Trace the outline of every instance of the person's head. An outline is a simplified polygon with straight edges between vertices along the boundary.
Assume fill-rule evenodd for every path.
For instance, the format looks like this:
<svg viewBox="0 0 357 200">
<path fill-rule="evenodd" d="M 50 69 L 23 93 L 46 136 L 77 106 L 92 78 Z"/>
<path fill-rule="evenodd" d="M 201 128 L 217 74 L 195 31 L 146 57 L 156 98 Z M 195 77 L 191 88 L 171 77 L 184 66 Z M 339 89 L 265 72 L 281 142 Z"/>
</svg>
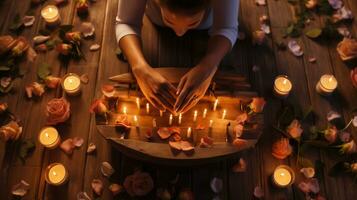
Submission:
<svg viewBox="0 0 357 200">
<path fill-rule="evenodd" d="M 210 6 L 211 0 L 157 0 L 158 4 L 160 5 L 163 21 L 166 25 L 174 30 L 177 36 L 181 36 L 185 34 L 189 29 L 193 29 L 199 25 L 203 18 L 205 13 L 205 9 Z"/>
</svg>

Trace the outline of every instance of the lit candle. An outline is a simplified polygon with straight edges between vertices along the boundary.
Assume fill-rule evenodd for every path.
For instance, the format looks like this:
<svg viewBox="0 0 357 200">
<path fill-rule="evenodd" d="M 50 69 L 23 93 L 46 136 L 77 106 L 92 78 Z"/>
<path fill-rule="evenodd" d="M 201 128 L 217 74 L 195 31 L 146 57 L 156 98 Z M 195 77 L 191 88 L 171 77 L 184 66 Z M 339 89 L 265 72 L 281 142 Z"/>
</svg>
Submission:
<svg viewBox="0 0 357 200">
<path fill-rule="evenodd" d="M 333 75 L 322 75 L 320 79 L 316 86 L 316 91 L 322 95 L 328 95 L 332 94 L 337 87 L 338 83 L 336 79 Z"/>
<path fill-rule="evenodd" d="M 172 125 L 173 116 L 174 115 L 170 114 L 169 119 L 169 125 Z"/>
<path fill-rule="evenodd" d="M 217 98 L 214 103 L 213 110 L 214 111 L 216 111 L 218 103 L 218 98 Z"/>
<path fill-rule="evenodd" d="M 213 120 L 210 120 L 209 123 L 209 128 L 212 128 L 213 122 Z"/>
<path fill-rule="evenodd" d="M 222 119 L 225 119 L 227 111 L 224 109 L 222 115 Z"/>
<path fill-rule="evenodd" d="M 187 138 L 190 138 L 191 137 L 191 133 L 192 131 L 191 127 L 188 127 L 187 132 Z"/>
<path fill-rule="evenodd" d="M 80 77 L 76 74 L 72 73 L 68 73 L 70 74 L 65 75 L 63 79 L 62 84 L 61 84 L 64 91 L 69 95 L 75 95 L 80 93 L 81 89 L 81 84 Z"/>
<path fill-rule="evenodd" d="M 163 111 L 161 109 L 160 111 L 160 117 L 164 116 L 163 115 Z"/>
<path fill-rule="evenodd" d="M 157 119 L 153 118 L 152 123 L 153 127 L 156 128 L 157 126 L 156 120 Z"/>
<path fill-rule="evenodd" d="M 288 96 L 292 88 L 292 84 L 290 80 L 289 80 L 287 76 L 281 75 L 277 77 L 276 78 L 274 82 L 274 92 L 276 96 L 281 97 L 283 98 Z"/>
<path fill-rule="evenodd" d="M 133 118 L 134 120 L 135 126 L 138 126 L 138 119 L 136 115 L 135 114 Z"/>
<path fill-rule="evenodd" d="M 123 114 L 125 114 L 126 116 L 127 112 L 127 107 L 125 105 L 123 108 Z"/>
<path fill-rule="evenodd" d="M 146 111 L 148 115 L 150 111 L 150 107 L 149 103 L 146 103 Z"/>
<path fill-rule="evenodd" d="M 197 115 L 198 113 L 196 109 L 194 112 L 193 122 L 194 120 L 194 123 L 197 119 Z"/>
<path fill-rule="evenodd" d="M 68 173 L 64 165 L 63 165 L 59 163 L 52 163 L 46 168 L 45 175 L 45 179 L 48 184 L 54 185 L 58 186 L 63 184 L 67 181 L 68 177 Z"/>
<path fill-rule="evenodd" d="M 47 148 L 53 149 L 57 147 L 60 143 L 61 140 L 57 130 L 53 127 L 45 127 L 40 131 L 39 135 L 38 140 L 39 138 L 39 142 Z"/>
<path fill-rule="evenodd" d="M 138 109 L 140 110 L 140 100 L 137 96 L 136 100 L 136 104 Z"/>
<path fill-rule="evenodd" d="M 49 5 L 45 7 L 41 10 L 41 15 L 44 19 L 47 25 L 50 26 L 54 26 L 60 24 L 60 16 L 58 8 L 54 5 Z"/>
<path fill-rule="evenodd" d="M 180 113 L 178 119 L 178 124 L 181 124 L 182 122 L 182 113 Z"/>
<path fill-rule="evenodd" d="M 283 187 L 282 188 L 290 186 L 294 181 L 295 177 L 293 170 L 289 167 L 285 165 L 279 165 L 274 171 L 272 178 L 274 184 L 279 187 Z"/>
<path fill-rule="evenodd" d="M 207 108 L 205 108 L 203 112 L 203 118 L 206 118 L 207 112 Z"/>
</svg>

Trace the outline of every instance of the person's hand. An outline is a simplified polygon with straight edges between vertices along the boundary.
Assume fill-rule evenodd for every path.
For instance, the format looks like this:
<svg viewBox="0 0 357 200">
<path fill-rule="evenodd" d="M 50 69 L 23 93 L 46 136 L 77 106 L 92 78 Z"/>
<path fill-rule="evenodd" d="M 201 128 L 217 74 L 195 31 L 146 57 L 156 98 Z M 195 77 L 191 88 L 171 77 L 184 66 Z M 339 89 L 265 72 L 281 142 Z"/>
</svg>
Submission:
<svg viewBox="0 0 357 200">
<path fill-rule="evenodd" d="M 182 77 L 178 86 L 177 91 L 178 97 L 175 104 L 175 113 L 183 113 L 187 111 L 197 104 L 198 102 L 205 94 L 217 69 L 217 66 L 208 66 L 201 64 L 199 64 L 193 68 Z"/>
<path fill-rule="evenodd" d="M 152 105 L 158 109 L 163 111 L 167 109 L 171 112 L 174 112 L 173 108 L 176 100 L 176 88 L 171 84 L 159 73 L 149 66 L 142 66 L 133 68 L 133 73 L 141 90 L 147 99 Z"/>
</svg>

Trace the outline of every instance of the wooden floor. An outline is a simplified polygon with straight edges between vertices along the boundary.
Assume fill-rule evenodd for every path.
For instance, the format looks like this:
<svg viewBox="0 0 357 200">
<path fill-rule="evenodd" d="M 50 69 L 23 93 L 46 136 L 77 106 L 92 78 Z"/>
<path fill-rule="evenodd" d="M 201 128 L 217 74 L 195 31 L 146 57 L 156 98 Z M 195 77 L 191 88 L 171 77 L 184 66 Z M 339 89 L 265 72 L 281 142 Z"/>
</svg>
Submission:
<svg viewBox="0 0 357 200">
<path fill-rule="evenodd" d="M 326 123 L 325 114 L 332 109 L 341 112 L 347 121 L 352 115 L 351 111 L 357 107 L 357 92 L 351 85 L 348 66 L 340 60 L 335 49 L 336 43 L 317 43 L 305 37 L 297 39 L 304 49 L 305 57 L 295 58 L 290 52 L 278 50 L 276 43 L 284 39 L 282 32 L 293 17 L 290 5 L 284 0 L 267 0 L 268 6 L 257 7 L 253 0 L 241 0 L 239 21 L 241 29 L 249 33 L 259 28 L 259 17 L 265 13 L 271 18 L 272 34 L 264 46 L 252 46 L 249 38 L 238 42 L 222 64 L 222 68 L 233 69 L 240 73 L 251 75 L 253 65 L 261 69 L 262 83 L 255 83 L 259 91 L 268 101 L 265 113 L 266 128 L 263 135 L 255 148 L 240 153 L 236 157 L 223 162 L 196 167 L 175 169 L 170 167 L 148 165 L 123 156 L 109 145 L 96 130 L 94 117 L 88 113 L 88 109 L 92 99 L 98 97 L 100 85 L 108 81 L 107 77 L 128 71 L 128 65 L 115 57 L 116 44 L 114 30 L 114 23 L 117 7 L 117 0 L 99 0 L 91 6 L 89 19 L 96 26 L 95 39 L 84 42 L 86 61 L 70 62 L 68 66 L 64 66 L 59 62 L 55 51 L 40 55 L 34 64 L 26 63 L 23 67 L 28 67 L 28 72 L 23 78 L 16 81 L 16 91 L 8 95 L 0 97 L 0 101 L 9 103 L 10 110 L 20 117 L 24 125 L 23 139 L 35 138 L 45 122 L 44 108 L 48 100 L 61 94 L 60 90 L 47 92 L 41 99 L 29 100 L 25 97 L 24 85 L 36 80 L 36 67 L 43 62 L 48 62 L 52 67 L 52 75 L 62 76 L 68 72 L 87 73 L 90 78 L 89 84 L 85 86 L 81 96 L 69 98 L 73 113 L 69 123 L 60 129 L 64 138 L 77 136 L 85 138 L 85 145 L 70 156 L 65 155 L 61 150 L 46 150 L 38 144 L 34 153 L 23 165 L 17 158 L 14 145 L 0 143 L 0 162 L 1 166 L 0 185 L 0 200 L 11 199 L 11 186 L 23 179 L 30 183 L 31 189 L 24 199 L 49 199 L 70 200 L 75 199 L 78 192 L 85 191 L 92 196 L 90 183 L 93 178 L 101 178 L 107 187 L 111 182 L 123 183 L 125 177 L 130 174 L 137 168 L 150 172 L 154 179 L 156 187 L 164 187 L 179 174 L 178 189 L 187 187 L 192 189 L 197 199 L 211 199 L 215 196 L 208 184 L 213 177 L 221 177 L 224 181 L 223 192 L 219 195 L 223 199 L 253 199 L 254 186 L 261 186 L 265 193 L 265 199 L 304 199 L 304 195 L 294 186 L 288 189 L 276 189 L 270 185 L 270 176 L 277 165 L 284 163 L 292 166 L 297 169 L 295 156 L 282 161 L 275 159 L 271 154 L 271 143 L 281 136 L 272 129 L 273 117 L 284 102 L 272 97 L 272 85 L 274 77 L 279 74 L 287 74 L 295 86 L 287 101 L 298 104 L 304 109 L 312 106 L 318 117 L 314 119 L 318 126 L 324 127 Z M 192 66 L 205 51 L 204 33 L 192 32 L 181 38 L 176 38 L 171 30 L 153 27 L 147 20 L 144 24 L 143 38 L 145 54 L 152 66 Z M 320 185 L 323 196 L 333 200 L 356 199 L 357 188 L 350 177 L 331 178 L 327 174 L 328 169 L 342 157 L 315 149 L 309 152 L 308 158 L 322 161 L 325 165 Z M 2 0 L 0 8 L 0 33 L 5 35 L 16 12 L 23 16 L 30 7 L 30 1 L 18 0 Z M 43 173 L 45 167 L 51 162 L 60 162 L 69 168 L 70 178 L 68 184 L 62 187 L 52 187 L 45 184 Z M 315 85 L 321 75 L 327 73 L 334 74 L 339 82 L 337 94 L 332 98 L 324 98 L 315 93 Z M 62 7 L 60 12 L 63 24 L 73 24 L 76 28 L 81 22 L 74 10 L 75 0 Z M 33 27 L 25 29 L 22 34 L 29 39 L 38 34 L 38 30 L 44 27 L 44 22 L 40 18 L 40 6 L 33 9 L 37 19 Z M 99 168 L 102 161 L 109 161 L 117 171 L 110 180 L 102 178 Z M 244 173 L 232 173 L 231 168 L 241 157 L 247 160 L 249 169 Z M 86 155 L 86 148 L 91 141 L 98 146 L 96 155 Z M 347 6 L 357 15 L 357 0 L 344 0 Z M 97 52 L 89 52 L 89 45 L 95 42 L 101 44 L 102 48 Z M 113 199 L 109 191 L 105 189 L 101 199 Z M 321 26 L 321 19 L 317 17 L 310 26 Z M 317 63 L 308 62 L 309 57 L 317 57 Z M 353 25 L 353 35 L 357 33 L 357 21 Z M 145 199 L 154 199 L 154 192 Z M 297 182 L 303 178 L 297 172 Z"/>
</svg>

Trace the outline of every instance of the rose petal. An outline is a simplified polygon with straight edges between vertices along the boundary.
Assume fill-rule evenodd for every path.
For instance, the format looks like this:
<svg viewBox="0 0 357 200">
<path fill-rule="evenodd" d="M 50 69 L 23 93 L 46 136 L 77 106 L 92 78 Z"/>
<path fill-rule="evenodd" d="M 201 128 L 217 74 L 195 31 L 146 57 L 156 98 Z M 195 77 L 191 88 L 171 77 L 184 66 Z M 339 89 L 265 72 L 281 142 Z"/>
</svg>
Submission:
<svg viewBox="0 0 357 200">
<path fill-rule="evenodd" d="M 162 128 L 159 128 L 157 132 L 161 139 L 166 139 L 170 137 L 172 133 L 169 128 L 165 127 L 160 127 Z"/>
<path fill-rule="evenodd" d="M 355 116 L 354 117 L 352 121 L 353 126 L 356 127 L 357 127 L 357 115 Z"/>
<path fill-rule="evenodd" d="M 264 24 L 261 24 L 260 29 L 266 34 L 270 34 L 271 32 L 270 26 L 266 24 L 262 23 Z"/>
<path fill-rule="evenodd" d="M 240 114 L 239 114 L 236 119 L 236 122 L 240 124 L 244 124 L 248 118 L 248 114 L 245 112 Z"/>
<path fill-rule="evenodd" d="M 22 21 L 25 27 L 28 27 L 33 25 L 35 21 L 35 17 L 33 16 L 27 16 L 27 15 L 23 17 Z"/>
<path fill-rule="evenodd" d="M 243 125 L 239 124 L 238 124 L 234 126 L 233 131 L 234 135 L 238 138 L 241 137 L 242 133 L 243 133 L 243 129 L 244 129 Z"/>
<path fill-rule="evenodd" d="M 101 196 L 103 189 L 103 182 L 99 179 L 93 179 L 91 183 L 92 190 L 99 196 Z"/>
<path fill-rule="evenodd" d="M 329 111 L 331 112 L 328 112 L 327 117 L 328 122 L 330 122 L 335 119 L 337 118 L 341 118 L 341 115 L 337 112 L 333 111 Z"/>
<path fill-rule="evenodd" d="M 315 173 L 315 172 L 314 168 L 310 167 L 306 167 L 308 168 L 304 168 L 300 169 L 300 171 L 306 178 L 310 178 L 314 177 Z"/>
<path fill-rule="evenodd" d="M 255 0 L 256 4 L 260 6 L 265 6 L 266 4 L 266 0 Z"/>
<path fill-rule="evenodd" d="M 181 142 L 179 141 L 169 141 L 169 143 L 170 147 L 177 150 L 181 150 Z"/>
<path fill-rule="evenodd" d="M 196 128 L 194 129 L 199 130 L 204 130 L 205 128 L 205 126 L 201 124 L 197 124 Z"/>
<path fill-rule="evenodd" d="M 10 85 L 12 81 L 11 77 L 2 77 L 0 80 L 0 85 L 2 88 L 6 88 Z"/>
<path fill-rule="evenodd" d="M 101 172 L 104 176 L 109 177 L 116 171 L 114 170 L 110 163 L 106 162 L 102 162 L 101 168 Z"/>
<path fill-rule="evenodd" d="M 254 193 L 253 193 L 255 197 L 259 199 L 264 197 L 264 193 L 263 189 L 259 186 L 256 186 L 254 189 Z"/>
<path fill-rule="evenodd" d="M 239 149 L 245 148 L 246 147 L 248 143 L 247 140 L 237 138 L 233 141 L 233 145 L 234 145 Z"/>
<path fill-rule="evenodd" d="M 37 44 L 41 44 L 45 42 L 51 38 L 50 36 L 38 35 L 39 36 L 35 36 L 33 39 L 34 44 L 39 45 Z"/>
<path fill-rule="evenodd" d="M 84 37 L 90 37 L 94 35 L 95 29 L 94 25 L 90 22 L 83 22 L 80 27 L 80 31 L 81 31 Z"/>
<path fill-rule="evenodd" d="M 19 183 L 13 186 L 11 192 L 13 195 L 22 197 L 25 196 L 30 188 L 29 182 L 28 184 L 27 182 L 23 180 L 22 179 Z"/>
<path fill-rule="evenodd" d="M 328 0 L 329 3 L 333 9 L 340 9 L 342 7 L 343 3 L 341 0 Z"/>
<path fill-rule="evenodd" d="M 115 89 L 113 85 L 109 84 L 103 84 L 101 88 L 103 95 L 107 98 L 113 98 L 115 94 Z"/>
<path fill-rule="evenodd" d="M 297 42 L 298 41 L 292 40 L 291 39 L 288 43 L 289 50 L 296 56 L 298 57 L 303 55 L 304 53 L 301 47 Z"/>
<path fill-rule="evenodd" d="M 81 147 L 83 145 L 84 141 L 84 139 L 79 137 L 74 137 L 73 139 L 73 143 L 75 147 Z"/>
<path fill-rule="evenodd" d="M 237 173 L 241 172 L 245 172 L 247 167 L 246 161 L 242 158 L 240 158 L 238 163 L 237 163 L 232 167 L 232 171 Z"/>
<path fill-rule="evenodd" d="M 91 200 L 91 199 L 87 193 L 85 192 L 79 192 L 77 195 L 77 200 Z"/>
<path fill-rule="evenodd" d="M 89 51 L 95 51 L 99 50 L 101 46 L 98 44 L 92 44 L 89 49 L 91 50 Z"/>
<path fill-rule="evenodd" d="M 187 141 L 180 141 L 180 145 L 182 150 L 185 151 L 190 151 L 194 149 L 193 145 L 189 142 Z"/>
<path fill-rule="evenodd" d="M 215 177 L 211 180 L 210 185 L 210 186 L 213 192 L 218 193 L 220 193 L 222 191 L 223 187 L 223 180 L 219 178 Z"/>
<path fill-rule="evenodd" d="M 60 148 L 62 150 L 67 154 L 69 155 L 72 154 L 75 147 L 74 142 L 73 144 L 73 139 L 70 138 L 66 140 L 61 143 Z"/>
<path fill-rule="evenodd" d="M 212 138 L 208 136 L 203 136 L 200 140 L 200 142 L 199 146 L 204 148 L 205 147 L 212 147 L 213 143 L 213 138 Z"/>
<path fill-rule="evenodd" d="M 88 84 L 89 80 L 89 77 L 87 73 L 83 74 L 80 76 L 80 78 L 81 82 L 85 84 Z"/>
<path fill-rule="evenodd" d="M 109 189 L 113 195 L 114 196 L 115 196 L 120 193 L 123 192 L 124 189 L 123 186 L 122 186 L 118 184 L 114 183 L 110 185 L 109 188 Z"/>
<path fill-rule="evenodd" d="M 272 148 L 272 154 L 275 158 L 280 159 L 284 159 L 292 153 L 292 147 L 289 143 L 289 139 L 285 138 L 282 138 L 273 143 Z"/>
<path fill-rule="evenodd" d="M 89 154 L 93 153 L 96 149 L 96 145 L 93 143 L 91 143 L 88 145 L 87 152 Z"/>
</svg>

